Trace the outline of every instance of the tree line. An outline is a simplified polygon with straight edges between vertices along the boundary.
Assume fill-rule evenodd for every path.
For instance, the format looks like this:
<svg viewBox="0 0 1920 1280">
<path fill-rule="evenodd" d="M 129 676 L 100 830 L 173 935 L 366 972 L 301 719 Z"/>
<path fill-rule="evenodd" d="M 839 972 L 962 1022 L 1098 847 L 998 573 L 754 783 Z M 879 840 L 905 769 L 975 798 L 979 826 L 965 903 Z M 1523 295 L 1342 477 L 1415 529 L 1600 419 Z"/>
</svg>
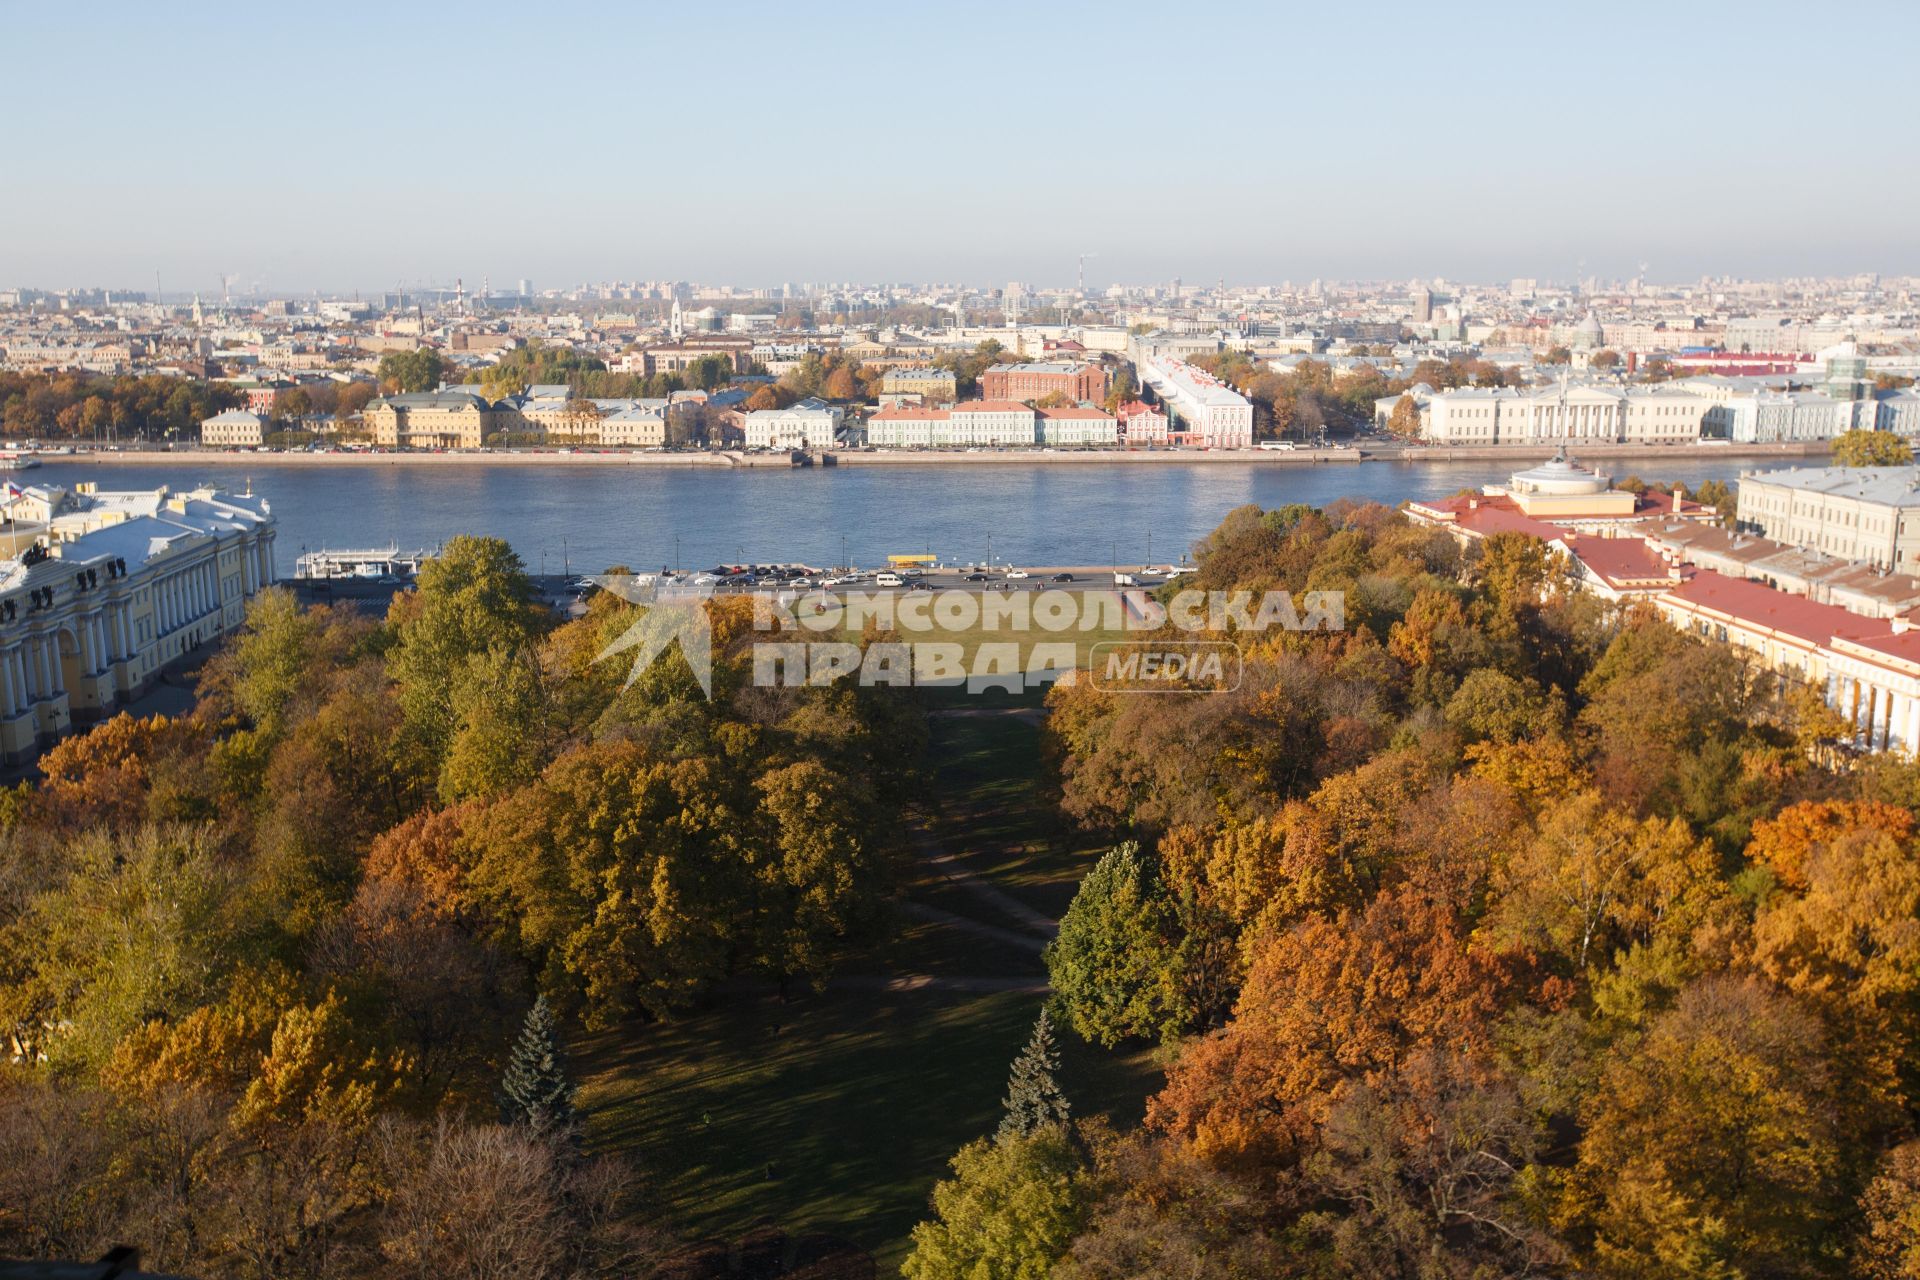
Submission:
<svg viewBox="0 0 1920 1280">
<path fill-rule="evenodd" d="M 1324 510 L 1240 508 L 1200 545 L 1197 585 L 1213 590 L 1344 591 L 1345 632 L 1238 634 L 1246 665 L 1238 686 L 1141 697 L 1080 681 L 1052 691 L 1048 739 L 1064 813 L 1113 845 L 1085 877 L 1047 953 L 1054 1022 L 1099 1046 L 1164 1045 L 1168 1075 L 1137 1128 L 1071 1119 L 1075 1081 L 1046 1073 L 1064 1103 L 971 1144 L 955 1158 L 905 1270 L 913 1280 L 990 1275 L 1109 1280 L 1155 1277 L 1911 1277 L 1920 1247 L 1920 767 L 1903 756 L 1836 757 L 1845 726 L 1812 687 L 1776 678 L 1729 649 L 1575 590 L 1543 543 L 1503 533 L 1467 550 L 1380 507 L 1338 503 Z"/>
<path fill-rule="evenodd" d="M 191 436 L 205 418 L 245 403 L 242 393 L 226 384 L 157 374 L 113 377 L 75 372 L 44 374 L 0 371 L 0 431 L 12 438 L 53 438 L 86 439 Z"/>
<path fill-rule="evenodd" d="M 754 687 L 744 602 L 714 603 L 712 701 L 677 657 L 629 677 L 623 661 L 596 662 L 642 615 L 611 593 L 596 594 L 584 616 L 556 626 L 506 543 L 456 537 L 380 620 L 338 606 L 302 609 L 280 588 L 254 598 L 243 631 L 205 668 L 194 709 L 180 717 L 116 718 L 47 752 L 41 781 L 0 793 L 0 1255 L 86 1259 L 123 1240 L 141 1244 L 148 1268 L 207 1277 L 647 1274 L 674 1246 L 634 1169 L 586 1148 L 560 1047 L 569 1030 L 655 1021 L 695 1006 L 729 978 L 791 989 L 826 980 L 843 956 L 891 930 L 897 815 L 925 734 L 917 710 L 883 690 Z"/>
</svg>

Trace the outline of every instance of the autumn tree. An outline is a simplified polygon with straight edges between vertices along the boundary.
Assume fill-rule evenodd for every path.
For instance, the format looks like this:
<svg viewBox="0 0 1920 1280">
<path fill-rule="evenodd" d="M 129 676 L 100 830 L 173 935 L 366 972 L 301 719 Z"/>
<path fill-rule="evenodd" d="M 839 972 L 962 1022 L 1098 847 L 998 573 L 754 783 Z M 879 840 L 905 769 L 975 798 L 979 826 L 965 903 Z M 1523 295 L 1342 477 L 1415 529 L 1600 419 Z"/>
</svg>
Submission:
<svg viewBox="0 0 1920 1280">
<path fill-rule="evenodd" d="M 1538 1221 L 1527 1189 L 1541 1171 L 1535 1162 L 1540 1139 L 1517 1082 L 1489 1058 L 1437 1049 L 1416 1050 L 1401 1069 L 1378 1083 L 1361 1082 L 1334 1103 L 1304 1165 L 1316 1190 L 1347 1207 L 1346 1215 L 1331 1219 L 1311 1214 L 1305 1223 L 1346 1275 L 1526 1275 L 1544 1264 L 1564 1262 L 1564 1250 Z"/>
<path fill-rule="evenodd" d="M 1860 1198 L 1862 1225 L 1852 1251 L 1856 1275 L 1865 1280 L 1910 1280 L 1920 1273 L 1920 1142 L 1906 1141 L 1885 1154 Z"/>
<path fill-rule="evenodd" d="M 1251 966 L 1233 1019 L 1220 1035 L 1193 1044 L 1170 1071 L 1167 1088 L 1150 1103 L 1149 1122 L 1192 1141 L 1199 1152 L 1242 1158 L 1283 1150 L 1302 1129 L 1322 1118 L 1344 1082 L 1384 1083 L 1420 1049 L 1479 1051 L 1487 1047 L 1502 994 L 1501 968 L 1491 957 L 1473 954 L 1452 914 L 1410 892 L 1390 891 L 1374 899 L 1364 911 L 1309 919 L 1287 930 L 1256 938 Z"/>
<path fill-rule="evenodd" d="M 526 1280 L 613 1280 L 617 1277 L 652 1274 L 673 1243 L 661 1232 L 633 1226 L 637 1186 L 632 1171 L 614 1156 L 581 1157 L 560 1139 L 511 1125 L 466 1125 L 442 1119 L 421 1133 L 417 1126 L 394 1126 L 378 1134 L 379 1178 L 391 1187 L 374 1215 L 379 1254 L 392 1276 L 409 1280 L 440 1280 L 444 1277 L 514 1276 Z"/>
<path fill-rule="evenodd" d="M 568 1006 L 584 1006 L 589 1026 L 603 1026 L 638 1007 L 660 1015 L 685 1004 L 726 972 L 741 902 L 752 899 L 746 870 L 734 852 L 747 832 L 724 775 L 709 758 L 663 759 L 636 742 L 611 742 L 576 747 L 558 757 L 533 784 L 509 793 L 467 828 L 470 891 L 496 921 L 502 936 L 532 961 L 545 991 L 566 994 Z"/>
<path fill-rule="evenodd" d="M 1832 1097 L 1834 1083 L 1819 1022 L 1794 1000 L 1749 980 L 1712 976 L 1685 989 L 1674 1008 L 1654 1022 L 1644 1039 L 1618 1045 L 1589 1104 L 1567 1214 L 1577 1228 L 1590 1233 L 1593 1260 L 1611 1273 L 1716 1278 L 1749 1269 L 1778 1275 L 1816 1266 L 1839 1185 L 1839 1137 Z"/>
<path fill-rule="evenodd" d="M 1909 442 L 1892 432 L 1866 429 L 1854 429 L 1843 433 L 1833 440 L 1831 454 L 1834 465 L 1845 467 L 1899 466 L 1912 464 L 1913 454 Z"/>
<path fill-rule="evenodd" d="M 825 399 L 843 402 L 855 400 L 861 396 L 861 388 L 851 369 L 843 364 L 826 377 L 822 384 L 820 393 Z"/>
<path fill-rule="evenodd" d="M 1411 440 L 1419 438 L 1422 427 L 1420 408 L 1411 392 L 1400 395 L 1388 419 L 1387 426 L 1389 431 L 1402 439 Z"/>
</svg>

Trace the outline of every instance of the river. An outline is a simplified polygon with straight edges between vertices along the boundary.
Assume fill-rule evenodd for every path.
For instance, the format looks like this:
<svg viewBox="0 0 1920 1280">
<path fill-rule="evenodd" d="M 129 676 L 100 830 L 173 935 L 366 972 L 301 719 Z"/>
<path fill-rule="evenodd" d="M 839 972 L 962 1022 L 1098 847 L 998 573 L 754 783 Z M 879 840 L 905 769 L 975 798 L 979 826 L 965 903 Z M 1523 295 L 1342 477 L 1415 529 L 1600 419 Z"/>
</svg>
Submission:
<svg viewBox="0 0 1920 1280">
<path fill-rule="evenodd" d="M 1234 467 L 1204 464 L 1032 466 L 912 466 L 786 469 L 519 466 L 508 463 L 407 467 L 299 467 L 261 459 L 257 464 L 53 462 L 13 477 L 19 483 L 71 485 L 91 478 L 107 488 L 190 487 L 203 482 L 267 496 L 279 521 L 278 568 L 286 576 L 304 548 L 393 545 L 431 548 L 459 533 L 483 533 L 508 539 L 534 572 L 597 572 L 616 563 L 636 568 L 741 562 L 878 563 L 888 554 L 930 552 L 952 562 L 994 559 L 1037 565 L 1161 562 L 1176 559 L 1236 505 L 1326 504 L 1342 496 L 1392 504 L 1500 481 L 1527 462 L 1378 462 Z M 1741 459 L 1613 462 L 1612 473 L 1687 484 L 1738 477 Z"/>
</svg>

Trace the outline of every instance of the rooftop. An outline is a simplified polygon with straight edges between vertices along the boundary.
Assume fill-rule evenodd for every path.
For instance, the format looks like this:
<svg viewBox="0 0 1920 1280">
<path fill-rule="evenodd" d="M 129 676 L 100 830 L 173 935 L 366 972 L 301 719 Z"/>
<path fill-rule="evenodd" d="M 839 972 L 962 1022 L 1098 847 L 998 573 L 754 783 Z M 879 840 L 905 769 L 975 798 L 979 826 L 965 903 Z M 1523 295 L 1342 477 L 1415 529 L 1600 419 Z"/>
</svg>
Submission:
<svg viewBox="0 0 1920 1280">
<path fill-rule="evenodd" d="M 1676 584 L 1667 595 L 1696 607 L 1812 645 L 1824 645 L 1836 637 L 1856 638 L 1890 633 L 1890 624 L 1885 620 L 1867 618 L 1835 605 L 1823 604 L 1757 582 L 1730 577 L 1710 570 L 1700 570 L 1686 581 Z"/>
<path fill-rule="evenodd" d="M 1903 466 L 1853 468 L 1843 467 L 1799 468 L 1746 474 L 1741 477 L 1741 485 L 1758 484 L 1775 485 L 1805 492 L 1894 506 L 1920 506 L 1920 466 Z"/>
</svg>

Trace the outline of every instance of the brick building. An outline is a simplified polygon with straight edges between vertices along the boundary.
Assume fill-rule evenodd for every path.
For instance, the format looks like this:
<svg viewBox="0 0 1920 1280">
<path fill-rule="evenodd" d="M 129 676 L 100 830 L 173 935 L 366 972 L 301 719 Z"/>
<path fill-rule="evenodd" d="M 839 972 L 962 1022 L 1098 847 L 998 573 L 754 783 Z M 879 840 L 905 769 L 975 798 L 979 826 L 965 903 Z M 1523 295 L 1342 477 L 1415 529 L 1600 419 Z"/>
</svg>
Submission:
<svg viewBox="0 0 1920 1280">
<path fill-rule="evenodd" d="M 989 367 L 980 377 L 981 398 L 991 400 L 1032 401 L 1058 393 L 1075 403 L 1096 402 L 1104 400 L 1108 389 L 1108 374 L 1100 364 L 1082 364 L 1061 362 L 999 364 Z"/>
</svg>

